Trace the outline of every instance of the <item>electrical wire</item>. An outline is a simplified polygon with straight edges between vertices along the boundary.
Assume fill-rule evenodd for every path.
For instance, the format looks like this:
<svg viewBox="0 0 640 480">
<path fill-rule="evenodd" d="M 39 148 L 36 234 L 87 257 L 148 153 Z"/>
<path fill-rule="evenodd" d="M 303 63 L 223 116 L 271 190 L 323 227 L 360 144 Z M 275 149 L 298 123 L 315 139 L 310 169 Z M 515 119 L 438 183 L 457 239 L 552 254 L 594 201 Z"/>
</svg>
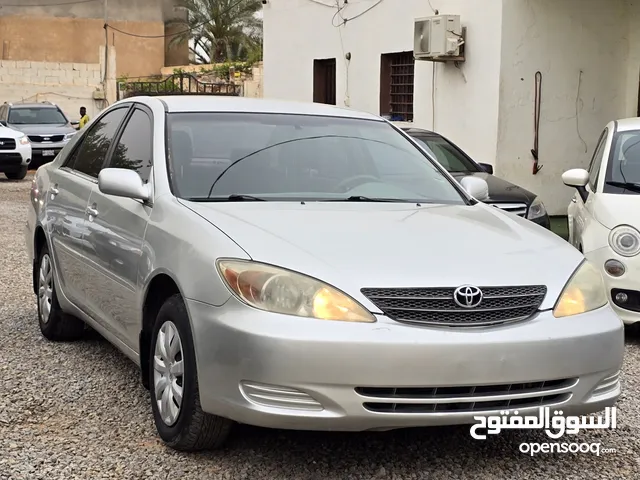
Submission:
<svg viewBox="0 0 640 480">
<path fill-rule="evenodd" d="M 327 7 L 332 8 L 334 8 L 334 5 L 328 4 L 323 2 L 319 0 L 308 0 L 310 1 L 317 4 Z"/>
<path fill-rule="evenodd" d="M 362 16 L 376 7 L 381 4 L 384 0 L 378 0 L 376 3 L 370 6 L 361 12 L 351 17 L 346 18 L 339 13 L 349 4 L 344 3 L 342 7 L 338 6 L 338 10 L 332 19 L 332 23 L 334 27 L 339 27 L 345 25 L 349 22 L 354 20 Z M 342 19 L 342 23 L 335 25 L 335 17 L 339 15 Z"/>
<path fill-rule="evenodd" d="M 438 15 L 439 13 L 439 11 L 432 6 L 431 1 L 432 0 L 428 0 L 428 2 L 429 6 L 435 15 Z"/>
<path fill-rule="evenodd" d="M 35 7 L 42 7 L 61 6 L 83 4 L 101 1 L 103 0 L 70 0 L 68 1 L 59 2 L 55 3 L 33 4 L 0 4 L 0 8 L 7 7 L 22 7 L 26 8 Z"/>
<path fill-rule="evenodd" d="M 211 20 L 207 20 L 203 22 L 182 31 L 170 34 L 160 35 L 143 35 L 135 34 L 128 32 L 124 31 L 114 27 L 107 23 L 105 23 L 105 27 L 122 34 L 133 37 L 140 38 L 144 38 L 155 39 L 173 37 L 188 33 L 201 27 L 211 22 Z M 226 14 L 245 1 L 246 0 L 239 0 L 220 13 L 222 15 Z"/>
<path fill-rule="evenodd" d="M 581 89 L 583 72 L 584 71 L 580 70 L 579 75 L 578 84 L 575 103 L 575 108 L 576 128 L 577 134 L 582 143 L 584 147 L 584 153 L 588 153 L 588 146 L 586 142 L 582 136 L 580 131 L 579 116 L 580 93 Z"/>
<path fill-rule="evenodd" d="M 432 104 L 432 131 L 436 132 L 435 131 L 436 108 L 435 104 L 436 98 L 436 62 L 432 62 L 432 86 L 431 90 Z"/>
</svg>

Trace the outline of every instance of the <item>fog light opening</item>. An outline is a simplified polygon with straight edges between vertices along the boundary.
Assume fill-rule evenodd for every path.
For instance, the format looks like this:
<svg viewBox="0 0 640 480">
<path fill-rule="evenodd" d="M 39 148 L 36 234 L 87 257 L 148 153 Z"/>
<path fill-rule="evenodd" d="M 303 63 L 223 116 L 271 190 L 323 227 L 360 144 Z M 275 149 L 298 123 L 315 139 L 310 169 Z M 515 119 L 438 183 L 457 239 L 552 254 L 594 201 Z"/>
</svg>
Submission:
<svg viewBox="0 0 640 480">
<path fill-rule="evenodd" d="M 615 301 L 620 304 L 623 304 L 627 302 L 628 300 L 629 299 L 627 294 L 622 292 L 615 294 Z"/>
<path fill-rule="evenodd" d="M 617 260 L 609 259 L 611 260 L 606 261 L 604 265 L 605 270 L 610 276 L 615 277 L 620 277 L 624 274 L 626 270 L 624 264 Z"/>
</svg>

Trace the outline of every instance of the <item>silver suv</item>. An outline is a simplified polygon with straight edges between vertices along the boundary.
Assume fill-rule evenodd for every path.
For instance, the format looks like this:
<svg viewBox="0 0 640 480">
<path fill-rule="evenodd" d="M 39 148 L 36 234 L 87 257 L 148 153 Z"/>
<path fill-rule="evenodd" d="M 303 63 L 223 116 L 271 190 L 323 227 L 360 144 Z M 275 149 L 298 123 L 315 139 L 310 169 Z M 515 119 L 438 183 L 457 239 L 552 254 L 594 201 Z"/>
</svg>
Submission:
<svg viewBox="0 0 640 480">
<path fill-rule="evenodd" d="M 50 102 L 40 103 L 6 103 L 0 106 L 0 124 L 22 132 L 27 135 L 31 143 L 32 151 L 32 159 L 31 166 L 36 168 L 41 165 L 52 161 L 60 151 L 77 131 L 71 124 L 69 120 L 58 106 Z"/>
</svg>

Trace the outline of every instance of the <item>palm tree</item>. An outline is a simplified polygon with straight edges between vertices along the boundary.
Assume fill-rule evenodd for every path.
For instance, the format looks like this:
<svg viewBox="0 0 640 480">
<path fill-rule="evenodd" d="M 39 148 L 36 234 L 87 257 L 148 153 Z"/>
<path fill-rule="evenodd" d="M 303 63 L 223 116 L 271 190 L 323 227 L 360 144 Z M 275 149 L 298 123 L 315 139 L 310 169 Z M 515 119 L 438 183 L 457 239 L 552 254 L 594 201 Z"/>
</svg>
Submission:
<svg viewBox="0 0 640 480">
<path fill-rule="evenodd" d="M 262 0 L 182 0 L 182 6 L 188 11 L 187 27 L 189 31 L 175 37 L 172 42 L 179 43 L 189 39 L 190 49 L 196 59 L 197 63 L 215 63 L 229 61 L 245 60 L 255 57 L 256 51 L 260 52 L 262 35 L 262 20 L 255 15 L 262 9 Z"/>
</svg>

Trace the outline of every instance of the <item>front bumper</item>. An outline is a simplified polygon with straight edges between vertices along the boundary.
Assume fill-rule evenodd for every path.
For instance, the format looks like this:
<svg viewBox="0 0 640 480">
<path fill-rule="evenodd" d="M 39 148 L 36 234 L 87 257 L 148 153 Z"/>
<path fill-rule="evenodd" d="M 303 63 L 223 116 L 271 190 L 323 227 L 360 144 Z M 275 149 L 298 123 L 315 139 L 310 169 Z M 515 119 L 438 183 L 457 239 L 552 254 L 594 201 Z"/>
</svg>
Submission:
<svg viewBox="0 0 640 480">
<path fill-rule="evenodd" d="M 612 297 L 611 293 L 613 289 L 631 290 L 640 291 L 640 256 L 628 258 L 623 257 L 615 253 L 609 246 L 607 246 L 585 253 L 585 257 L 597 267 L 601 271 L 612 308 L 625 324 L 632 324 L 640 322 L 640 312 L 629 310 L 616 305 Z M 604 270 L 604 263 L 611 259 L 617 260 L 625 265 L 626 271 L 621 277 L 613 277 Z"/>
<path fill-rule="evenodd" d="M 30 145 L 24 145 L 18 144 L 14 150 L 4 150 L 0 151 L 0 172 L 10 172 L 19 170 L 24 167 L 28 166 L 32 158 L 32 149 Z"/>
<path fill-rule="evenodd" d="M 380 316 L 375 324 L 352 324 L 298 318 L 267 313 L 246 307 L 233 297 L 221 308 L 190 300 L 187 304 L 192 322 L 202 406 L 205 411 L 247 424 L 285 429 L 362 431 L 437 425 L 472 424 L 476 415 L 508 409 L 535 414 L 541 404 L 523 407 L 522 400 L 541 402 L 545 405 L 559 405 L 566 414 L 583 414 L 599 411 L 614 404 L 620 394 L 618 375 L 622 362 L 624 347 L 622 322 L 608 306 L 580 316 L 557 319 L 549 312 L 543 312 L 526 322 L 487 329 L 443 329 L 406 326 Z M 544 396 L 557 394 L 553 401 L 545 403 L 541 391 L 511 392 L 488 396 L 486 386 L 560 380 L 568 380 L 560 386 L 545 391 Z M 457 391 L 445 387 L 477 387 L 475 395 L 467 389 Z"/>
</svg>

